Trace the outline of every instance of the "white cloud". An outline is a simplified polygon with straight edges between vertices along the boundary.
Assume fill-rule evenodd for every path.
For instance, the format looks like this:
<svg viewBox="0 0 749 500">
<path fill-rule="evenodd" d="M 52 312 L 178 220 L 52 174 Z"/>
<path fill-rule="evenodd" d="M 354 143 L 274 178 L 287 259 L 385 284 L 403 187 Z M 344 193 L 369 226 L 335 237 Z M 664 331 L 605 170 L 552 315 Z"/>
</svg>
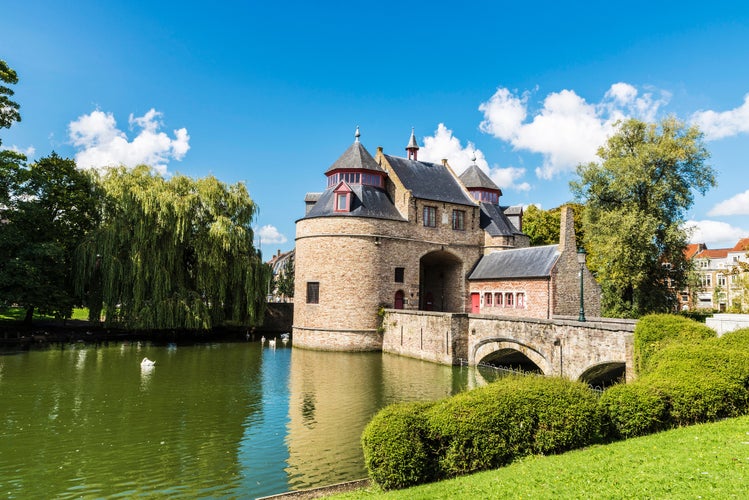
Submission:
<svg viewBox="0 0 749 500">
<path fill-rule="evenodd" d="M 167 163 L 172 159 L 181 160 L 189 149 L 189 136 L 185 127 L 174 131 L 174 138 L 170 138 L 166 133 L 160 131 L 162 114 L 152 108 L 144 115 L 140 117 L 129 116 L 130 129 L 139 128 L 137 135 L 130 141 L 125 133 L 118 129 L 113 114 L 96 110 L 69 123 L 69 136 L 74 146 L 79 149 L 75 156 L 77 165 L 81 168 L 100 168 L 123 165 L 133 167 L 142 164 L 150 165 L 162 174 L 166 173 Z"/>
<path fill-rule="evenodd" d="M 543 164 L 535 170 L 539 178 L 549 179 L 562 172 L 573 170 L 577 164 L 595 161 L 597 149 L 604 144 L 618 120 L 633 117 L 652 122 L 660 107 L 669 101 L 671 95 L 666 92 L 659 92 L 658 98 L 651 92 L 645 92 L 641 96 L 635 86 L 621 82 L 612 85 L 598 104 L 590 104 L 572 90 L 564 90 L 546 95 L 540 110 L 527 123 L 529 92 L 517 95 L 505 88 L 499 88 L 489 100 L 480 104 L 479 110 L 485 115 L 479 130 L 511 144 L 516 150 L 525 150 L 543 155 Z"/>
<path fill-rule="evenodd" d="M 691 232 L 690 242 L 695 243 L 704 243 L 711 247 L 724 247 L 735 244 L 736 241 L 749 235 L 749 230 L 736 227 L 724 222 L 708 220 L 697 221 L 691 220 L 685 223 L 685 228 Z"/>
<path fill-rule="evenodd" d="M 25 149 L 19 147 L 15 145 L 12 146 L 8 148 L 3 148 L 1 149 L 6 149 L 12 151 L 16 153 L 22 154 L 29 158 L 33 157 L 35 153 L 35 148 L 32 146 L 30 146 Z"/>
<path fill-rule="evenodd" d="M 525 168 L 510 167 L 502 168 L 496 165 L 490 166 L 483 152 L 475 147 L 470 141 L 463 147 L 459 139 L 453 135 L 453 131 L 448 128 L 441 122 L 433 136 L 426 136 L 423 141 L 424 146 L 419 149 L 419 159 L 428 162 L 440 163 L 442 159 L 446 159 L 457 174 L 461 173 L 467 168 L 474 163 L 473 159 L 475 156 L 475 164 L 490 176 L 495 183 L 502 189 L 512 189 L 526 191 L 530 189 L 530 185 L 526 182 L 517 182 L 525 176 Z"/>
<path fill-rule="evenodd" d="M 710 110 L 697 112 L 692 115 L 691 122 L 697 125 L 705 134 L 706 140 L 714 140 L 749 132 L 749 94 L 746 94 L 742 105 L 734 109 L 722 112 L 717 112 Z"/>
<path fill-rule="evenodd" d="M 256 230 L 256 234 L 259 238 L 261 244 L 281 244 L 287 241 L 287 237 L 280 233 L 277 228 L 271 225 L 265 225 L 260 228 Z"/>
<path fill-rule="evenodd" d="M 747 190 L 715 205 L 708 213 L 709 216 L 719 216 L 742 215 L 749 215 L 749 190 Z"/>
</svg>

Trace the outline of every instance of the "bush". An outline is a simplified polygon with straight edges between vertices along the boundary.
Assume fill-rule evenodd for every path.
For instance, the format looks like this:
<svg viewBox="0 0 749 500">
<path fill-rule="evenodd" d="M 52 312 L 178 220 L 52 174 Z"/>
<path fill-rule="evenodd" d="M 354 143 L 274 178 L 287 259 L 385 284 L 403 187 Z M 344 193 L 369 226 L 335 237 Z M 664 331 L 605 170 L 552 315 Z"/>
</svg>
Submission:
<svg viewBox="0 0 749 500">
<path fill-rule="evenodd" d="M 634 358 L 636 371 L 640 376 L 648 373 L 650 366 L 650 358 L 656 353 L 671 343 L 676 342 L 682 344 L 703 339 L 716 337 L 716 332 L 705 325 L 693 320 L 670 314 L 653 314 L 641 318 L 637 323 L 634 334 Z"/>
<path fill-rule="evenodd" d="M 749 352 L 739 350 L 726 346 L 719 338 L 694 342 L 688 345 L 670 345 L 654 355 L 651 360 L 651 372 L 640 381 L 667 394 L 670 405 L 670 418 L 674 425 L 687 425 L 740 415 L 749 412 Z"/>
<path fill-rule="evenodd" d="M 603 414 L 604 423 L 609 436 L 616 438 L 627 438 L 646 435 L 667 428 L 669 424 L 669 406 L 666 394 L 656 388 L 637 382 L 627 384 L 621 384 L 613 386 L 604 392 L 599 401 Z"/>
<path fill-rule="evenodd" d="M 720 338 L 720 343 L 727 347 L 737 349 L 742 349 L 749 352 L 749 327 L 726 333 Z"/>
<path fill-rule="evenodd" d="M 402 403 L 389 406 L 378 412 L 365 428 L 362 435 L 362 444 L 366 468 L 372 481 L 386 489 L 398 489 L 430 481 L 435 478 L 436 462 L 433 452 L 427 445 L 425 438 L 426 433 L 423 413 L 432 403 Z"/>
<path fill-rule="evenodd" d="M 365 430 L 362 441 L 367 468 L 372 480 L 385 489 L 400 488 L 425 482 L 498 467 L 522 456 L 534 453 L 557 453 L 587 445 L 600 437 L 600 419 L 595 395 L 583 384 L 560 379 L 536 377 L 508 377 L 482 388 L 463 393 L 429 405 L 394 405 L 380 412 Z"/>
</svg>

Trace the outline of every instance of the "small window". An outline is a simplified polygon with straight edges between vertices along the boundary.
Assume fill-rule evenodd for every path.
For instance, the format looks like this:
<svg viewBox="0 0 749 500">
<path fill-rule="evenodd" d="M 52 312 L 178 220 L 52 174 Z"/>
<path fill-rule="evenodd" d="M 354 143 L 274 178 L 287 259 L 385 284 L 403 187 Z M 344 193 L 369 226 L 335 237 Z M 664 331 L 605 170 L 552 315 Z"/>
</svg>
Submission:
<svg viewBox="0 0 749 500">
<path fill-rule="evenodd" d="M 403 283 L 404 281 L 404 268 L 402 267 L 395 267 L 394 281 L 398 283 Z"/>
<path fill-rule="evenodd" d="M 452 219 L 452 229 L 455 230 L 461 230 L 461 231 L 465 230 L 465 211 L 461 210 L 453 210 Z"/>
<path fill-rule="evenodd" d="M 336 204 L 335 211 L 339 212 L 348 211 L 349 205 L 349 193 L 336 193 Z"/>
<path fill-rule="evenodd" d="M 423 225 L 426 227 L 436 227 L 437 208 L 432 206 L 425 206 L 423 210 Z"/>
<path fill-rule="evenodd" d="M 701 285 L 704 287 L 708 287 L 706 288 L 712 287 L 712 276 L 709 274 L 704 274 L 702 275 L 701 276 Z"/>
<path fill-rule="evenodd" d="M 486 292 L 485 295 L 485 306 L 487 307 L 491 307 L 492 305 L 492 293 L 490 292 Z"/>
<path fill-rule="evenodd" d="M 513 307 L 514 305 L 514 298 L 512 293 L 506 293 L 505 296 L 505 307 Z"/>
<path fill-rule="evenodd" d="M 516 297 L 516 307 L 519 308 L 525 308 L 525 306 L 524 293 L 518 293 Z"/>
<path fill-rule="evenodd" d="M 307 304 L 315 304 L 319 303 L 319 282 L 307 282 Z"/>
<path fill-rule="evenodd" d="M 495 301 L 495 307 L 500 307 L 504 304 L 503 303 L 502 297 L 503 299 L 502 293 L 498 292 L 496 292 L 494 297 Z"/>
</svg>

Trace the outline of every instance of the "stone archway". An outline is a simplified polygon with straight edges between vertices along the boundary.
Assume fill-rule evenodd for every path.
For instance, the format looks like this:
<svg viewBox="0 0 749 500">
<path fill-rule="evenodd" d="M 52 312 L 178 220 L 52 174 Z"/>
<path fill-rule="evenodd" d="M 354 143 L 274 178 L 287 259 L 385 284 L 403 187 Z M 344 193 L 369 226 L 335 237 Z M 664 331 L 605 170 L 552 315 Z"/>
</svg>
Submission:
<svg viewBox="0 0 749 500">
<path fill-rule="evenodd" d="M 529 346 L 511 339 L 491 339 L 476 346 L 474 353 L 475 365 L 486 364 L 508 368 L 547 375 L 551 375 L 553 372 L 549 362 L 543 354 L 537 350 Z"/>
<path fill-rule="evenodd" d="M 586 383 L 592 387 L 603 389 L 610 386 L 624 381 L 626 374 L 626 362 L 606 362 L 597 364 L 587 368 L 578 378 L 579 381 Z"/>
<path fill-rule="evenodd" d="M 420 260 L 419 278 L 420 298 L 419 309 L 446 312 L 464 312 L 465 306 L 465 279 L 463 269 L 463 264 L 460 258 L 451 253 L 444 251 L 436 251 L 425 254 Z"/>
</svg>

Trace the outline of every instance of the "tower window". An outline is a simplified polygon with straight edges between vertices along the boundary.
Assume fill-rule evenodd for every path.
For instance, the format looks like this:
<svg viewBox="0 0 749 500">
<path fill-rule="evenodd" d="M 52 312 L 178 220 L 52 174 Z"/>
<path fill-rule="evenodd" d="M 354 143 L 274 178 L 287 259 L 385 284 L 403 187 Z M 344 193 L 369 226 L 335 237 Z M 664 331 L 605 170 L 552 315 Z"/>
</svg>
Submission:
<svg viewBox="0 0 749 500">
<path fill-rule="evenodd" d="M 452 219 L 452 229 L 461 231 L 465 230 L 465 211 L 461 210 L 453 210 Z"/>
<path fill-rule="evenodd" d="M 423 210 L 423 225 L 426 227 L 436 227 L 437 208 L 432 206 L 425 206 Z"/>
<path fill-rule="evenodd" d="M 394 277 L 394 281 L 399 283 L 403 283 L 404 281 L 404 268 L 402 267 L 396 267 L 395 270 Z"/>
<path fill-rule="evenodd" d="M 315 304 L 319 303 L 319 282 L 307 282 L 307 298 L 306 302 L 309 304 Z"/>
</svg>

